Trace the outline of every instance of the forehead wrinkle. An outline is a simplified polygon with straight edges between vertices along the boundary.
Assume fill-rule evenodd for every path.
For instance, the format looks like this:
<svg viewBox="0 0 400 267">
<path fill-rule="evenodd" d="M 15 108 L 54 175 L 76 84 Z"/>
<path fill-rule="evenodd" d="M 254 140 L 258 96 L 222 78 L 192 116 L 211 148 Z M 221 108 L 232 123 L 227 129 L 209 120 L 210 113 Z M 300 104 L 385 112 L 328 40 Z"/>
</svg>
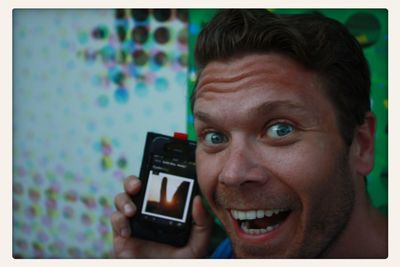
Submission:
<svg viewBox="0 0 400 267">
<path fill-rule="evenodd" d="M 240 64 L 240 68 L 223 69 L 221 72 L 221 63 L 219 63 L 205 71 L 205 72 L 201 74 L 195 93 L 195 98 L 202 97 L 209 98 L 205 95 L 209 93 L 215 94 L 222 93 L 233 93 L 251 87 L 269 88 L 267 86 L 276 86 L 280 87 L 285 86 L 289 88 L 293 88 L 307 79 L 315 79 L 314 73 L 307 71 L 302 72 L 300 75 L 283 80 L 281 78 L 288 71 L 284 68 L 272 68 L 267 64 L 258 61 L 251 64 Z M 236 72 L 235 69 L 239 69 Z"/>
<path fill-rule="evenodd" d="M 219 75 L 219 73 L 215 72 L 208 74 L 203 73 L 196 90 L 197 92 L 197 98 L 204 93 L 209 92 L 217 93 L 233 92 L 237 91 L 246 86 L 243 85 L 249 86 L 248 79 L 254 79 L 254 76 L 262 76 L 267 74 L 266 70 L 262 69 L 258 69 L 254 70 L 244 70 L 237 72 L 231 72 L 231 75 Z"/>
<path fill-rule="evenodd" d="M 268 75 L 270 79 L 281 74 L 281 73 L 286 71 L 286 68 L 278 69 L 271 67 L 270 63 L 278 59 L 273 56 L 265 61 L 259 59 L 266 55 L 251 55 L 242 58 L 238 58 L 226 61 L 215 61 L 206 66 L 200 74 L 199 81 L 197 85 L 196 92 L 198 97 L 203 91 L 212 92 L 226 91 L 233 92 L 239 90 L 242 84 L 249 85 L 246 80 L 258 77 L 261 79 Z M 234 82 L 235 86 L 228 86 Z M 222 88 L 217 89 L 218 85 Z M 226 84 L 225 87 L 222 85 Z"/>
</svg>

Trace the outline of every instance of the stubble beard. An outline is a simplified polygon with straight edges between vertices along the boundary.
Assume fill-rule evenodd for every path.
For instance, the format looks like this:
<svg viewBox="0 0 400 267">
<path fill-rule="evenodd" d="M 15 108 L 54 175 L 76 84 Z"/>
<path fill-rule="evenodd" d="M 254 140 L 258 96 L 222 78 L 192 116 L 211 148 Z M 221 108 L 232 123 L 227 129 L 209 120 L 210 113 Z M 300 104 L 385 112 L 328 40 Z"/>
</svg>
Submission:
<svg viewBox="0 0 400 267">
<path fill-rule="evenodd" d="M 348 154 L 344 153 L 337 158 L 337 164 L 338 174 L 332 178 L 338 180 L 338 186 L 334 187 L 334 190 L 330 192 L 331 196 L 335 196 L 338 201 L 330 202 L 329 210 L 326 206 L 321 206 L 316 210 L 311 218 L 314 223 L 309 225 L 305 230 L 306 235 L 301 245 L 302 249 L 299 254 L 299 258 L 315 258 L 326 257 L 330 250 L 339 239 L 342 234 L 345 230 L 348 224 L 355 205 L 355 189 L 354 178 L 349 166 Z M 319 213 L 319 216 L 314 215 Z"/>
<path fill-rule="evenodd" d="M 337 172 L 328 179 L 337 179 L 339 184 L 328 194 L 338 200 L 333 203 L 328 200 L 329 206 L 320 205 L 314 208 L 309 216 L 307 225 L 299 225 L 302 230 L 302 236 L 286 245 L 289 247 L 273 248 L 266 245 L 264 247 L 254 246 L 249 246 L 241 243 L 240 240 L 235 240 L 234 234 L 230 233 L 229 229 L 226 229 L 231 238 L 235 256 L 238 258 L 317 258 L 325 255 L 338 239 L 347 226 L 349 220 L 354 206 L 355 198 L 355 193 L 354 184 L 349 166 L 348 155 L 344 152 L 342 155 L 338 156 L 336 166 Z M 220 204 L 226 202 L 221 195 L 216 194 L 214 197 L 215 203 Z M 287 197 L 286 201 L 296 201 L 297 197 Z M 327 203 L 322 201 L 318 203 Z M 270 251 L 274 252 L 272 255 Z"/>
</svg>

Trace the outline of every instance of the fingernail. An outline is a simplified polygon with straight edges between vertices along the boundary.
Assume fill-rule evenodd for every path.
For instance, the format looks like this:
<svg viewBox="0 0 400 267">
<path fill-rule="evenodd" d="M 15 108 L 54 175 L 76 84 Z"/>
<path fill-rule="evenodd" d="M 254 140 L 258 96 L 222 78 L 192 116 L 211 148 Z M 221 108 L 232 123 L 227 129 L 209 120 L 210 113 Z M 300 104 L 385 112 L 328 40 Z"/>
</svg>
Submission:
<svg viewBox="0 0 400 267">
<path fill-rule="evenodd" d="M 124 212 L 129 215 L 133 213 L 134 211 L 134 210 L 131 205 L 127 204 L 125 204 L 124 207 Z"/>
<path fill-rule="evenodd" d="M 133 179 L 135 180 L 131 180 L 130 185 L 131 187 L 135 187 L 139 182 L 139 180 L 137 179 Z"/>
<path fill-rule="evenodd" d="M 128 228 L 122 228 L 121 232 L 121 236 L 125 238 L 129 237 L 130 235 L 130 229 Z"/>
</svg>

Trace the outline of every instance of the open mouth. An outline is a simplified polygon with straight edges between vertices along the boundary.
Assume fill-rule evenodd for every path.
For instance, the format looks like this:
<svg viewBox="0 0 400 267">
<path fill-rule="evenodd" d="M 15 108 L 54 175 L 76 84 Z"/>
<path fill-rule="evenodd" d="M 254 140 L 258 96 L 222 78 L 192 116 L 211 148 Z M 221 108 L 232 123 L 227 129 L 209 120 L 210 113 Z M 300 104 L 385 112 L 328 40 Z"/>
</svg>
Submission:
<svg viewBox="0 0 400 267">
<path fill-rule="evenodd" d="M 247 234 L 254 235 L 258 235 L 267 233 L 272 231 L 281 225 L 286 219 L 290 215 L 291 210 L 285 209 L 257 210 L 241 211 L 232 209 L 230 212 L 232 216 L 238 223 L 241 229 Z"/>
</svg>

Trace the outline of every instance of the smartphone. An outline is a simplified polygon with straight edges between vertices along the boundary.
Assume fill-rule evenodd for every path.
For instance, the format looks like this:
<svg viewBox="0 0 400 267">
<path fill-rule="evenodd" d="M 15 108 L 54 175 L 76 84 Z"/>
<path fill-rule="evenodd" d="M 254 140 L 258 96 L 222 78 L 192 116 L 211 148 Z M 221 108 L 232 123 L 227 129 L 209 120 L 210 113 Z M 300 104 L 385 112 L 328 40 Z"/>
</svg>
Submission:
<svg viewBox="0 0 400 267">
<path fill-rule="evenodd" d="M 139 194 L 132 199 L 137 206 L 138 212 L 131 220 L 132 235 L 136 238 L 145 239 L 177 246 L 183 246 L 187 243 L 192 225 L 191 210 L 193 198 L 198 190 L 195 165 L 195 153 L 196 143 L 188 140 L 186 134 L 175 133 L 173 137 L 150 132 L 147 135 L 139 178 L 142 182 L 142 188 Z"/>
</svg>

